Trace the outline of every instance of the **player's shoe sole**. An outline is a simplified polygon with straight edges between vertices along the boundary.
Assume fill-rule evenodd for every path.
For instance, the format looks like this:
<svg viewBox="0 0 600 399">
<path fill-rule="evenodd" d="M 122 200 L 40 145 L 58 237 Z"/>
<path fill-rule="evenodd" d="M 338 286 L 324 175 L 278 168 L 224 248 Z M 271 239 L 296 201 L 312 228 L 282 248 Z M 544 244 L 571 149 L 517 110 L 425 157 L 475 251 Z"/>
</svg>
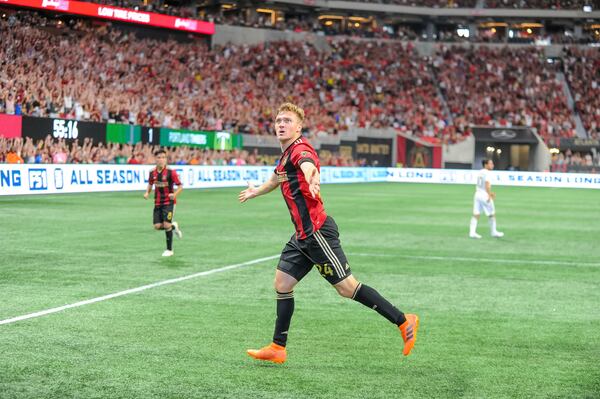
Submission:
<svg viewBox="0 0 600 399">
<path fill-rule="evenodd" d="M 162 253 L 162 257 L 169 257 L 174 255 L 174 252 L 170 250 L 166 250 Z"/>
<path fill-rule="evenodd" d="M 417 315 L 413 314 L 405 314 L 406 320 L 402 325 L 398 326 L 404 341 L 403 355 L 408 356 L 411 352 L 415 344 L 417 337 L 417 333 L 419 325 L 419 319 Z"/>
<path fill-rule="evenodd" d="M 173 230 L 176 236 L 180 239 L 183 237 L 183 234 L 179 227 L 178 223 L 174 221 L 172 222 Z"/>
<path fill-rule="evenodd" d="M 504 237 L 504 233 L 502 232 L 497 232 L 491 235 L 493 236 L 491 237 L 498 238 Z"/>
<path fill-rule="evenodd" d="M 262 348 L 257 350 L 251 349 L 247 349 L 247 354 L 253 358 L 258 360 L 267 361 L 280 364 L 284 363 L 286 361 L 287 355 L 285 347 L 278 345 L 272 342 L 271 344 Z"/>
<path fill-rule="evenodd" d="M 481 235 L 474 233 L 476 234 L 470 234 L 469 237 L 473 239 L 481 239 L 482 237 Z"/>
</svg>

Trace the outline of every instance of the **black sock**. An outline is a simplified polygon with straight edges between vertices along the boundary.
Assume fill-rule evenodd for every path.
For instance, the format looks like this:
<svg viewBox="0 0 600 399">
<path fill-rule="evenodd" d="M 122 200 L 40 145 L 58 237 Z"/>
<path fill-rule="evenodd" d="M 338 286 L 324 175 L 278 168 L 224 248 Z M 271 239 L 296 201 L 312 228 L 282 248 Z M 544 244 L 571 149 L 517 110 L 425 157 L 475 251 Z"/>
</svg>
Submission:
<svg viewBox="0 0 600 399">
<path fill-rule="evenodd" d="M 167 244 L 167 250 L 172 250 L 173 234 L 173 230 L 171 229 L 165 231 Z"/>
<path fill-rule="evenodd" d="M 356 301 L 361 303 L 366 306 L 373 309 L 388 320 L 393 323 L 399 326 L 406 321 L 405 315 L 384 298 L 374 289 L 364 284 L 360 283 L 357 288 L 352 298 Z"/>
<path fill-rule="evenodd" d="M 277 318 L 275 324 L 275 329 L 273 339 L 274 343 L 285 347 L 286 345 L 288 335 L 288 331 L 294 310 L 294 303 L 293 290 L 292 292 L 284 293 L 277 292 Z"/>
</svg>

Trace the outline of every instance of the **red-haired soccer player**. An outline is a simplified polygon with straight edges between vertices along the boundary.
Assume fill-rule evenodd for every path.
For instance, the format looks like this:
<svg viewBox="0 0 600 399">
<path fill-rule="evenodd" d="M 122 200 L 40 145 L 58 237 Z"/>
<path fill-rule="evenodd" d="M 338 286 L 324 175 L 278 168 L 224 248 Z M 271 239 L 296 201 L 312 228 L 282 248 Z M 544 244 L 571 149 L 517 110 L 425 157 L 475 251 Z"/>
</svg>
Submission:
<svg viewBox="0 0 600 399">
<path fill-rule="evenodd" d="M 283 363 L 287 358 L 286 346 L 289 328 L 294 308 L 294 295 L 293 290 L 297 283 L 315 266 L 323 277 L 334 287 L 341 296 L 353 299 L 374 310 L 398 327 L 404 341 L 403 355 L 409 355 L 415 343 L 419 321 L 416 315 L 403 313 L 391 304 L 374 289 L 358 281 L 352 274 L 345 255 L 340 244 L 338 229 L 334 220 L 326 214 L 320 194 L 320 166 L 319 159 L 313 147 L 302 137 L 301 132 L 305 111 L 293 104 L 287 103 L 280 106 L 275 121 L 276 134 L 282 149 L 282 154 L 279 163 L 270 179 L 260 186 L 256 188 L 251 185 L 239 194 L 239 201 L 243 203 L 248 200 L 269 193 L 280 185 L 283 196 L 292 218 L 296 231 L 283 250 L 275 273 L 275 288 L 277 295 L 277 315 L 272 343 L 261 349 L 247 351 L 250 356 L 256 359 Z"/>
</svg>

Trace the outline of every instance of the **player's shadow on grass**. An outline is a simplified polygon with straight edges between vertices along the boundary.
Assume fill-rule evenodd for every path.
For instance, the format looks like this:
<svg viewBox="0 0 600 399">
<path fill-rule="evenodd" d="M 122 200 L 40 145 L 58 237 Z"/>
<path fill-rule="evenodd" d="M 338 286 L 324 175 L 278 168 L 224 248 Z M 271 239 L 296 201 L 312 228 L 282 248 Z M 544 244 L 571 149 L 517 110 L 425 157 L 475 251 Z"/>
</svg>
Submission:
<svg viewBox="0 0 600 399">
<path fill-rule="evenodd" d="M 169 269 L 180 269 L 187 268 L 191 266 L 191 264 L 187 261 L 173 257 L 166 258 L 166 257 L 159 260 L 158 259 L 158 264 L 165 267 Z"/>
</svg>

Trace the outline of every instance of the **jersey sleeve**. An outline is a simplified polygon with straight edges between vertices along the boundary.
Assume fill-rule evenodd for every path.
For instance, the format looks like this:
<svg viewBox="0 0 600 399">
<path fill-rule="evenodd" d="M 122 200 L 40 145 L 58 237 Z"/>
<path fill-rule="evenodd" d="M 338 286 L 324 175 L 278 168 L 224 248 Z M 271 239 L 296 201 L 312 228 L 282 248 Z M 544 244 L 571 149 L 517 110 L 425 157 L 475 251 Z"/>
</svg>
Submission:
<svg viewBox="0 0 600 399">
<path fill-rule="evenodd" d="M 154 174 L 152 170 L 149 175 L 148 183 L 149 185 L 153 185 L 155 182 Z"/>
<path fill-rule="evenodd" d="M 173 170 L 172 169 L 171 174 L 172 181 L 175 185 L 180 186 L 182 185 L 180 180 L 179 176 L 175 170 Z"/>
<path fill-rule="evenodd" d="M 315 150 L 305 145 L 300 144 L 295 147 L 292 152 L 290 159 L 294 165 L 298 167 L 305 162 L 309 162 L 313 164 L 318 167 L 319 165 L 319 159 L 317 155 Z"/>
</svg>

